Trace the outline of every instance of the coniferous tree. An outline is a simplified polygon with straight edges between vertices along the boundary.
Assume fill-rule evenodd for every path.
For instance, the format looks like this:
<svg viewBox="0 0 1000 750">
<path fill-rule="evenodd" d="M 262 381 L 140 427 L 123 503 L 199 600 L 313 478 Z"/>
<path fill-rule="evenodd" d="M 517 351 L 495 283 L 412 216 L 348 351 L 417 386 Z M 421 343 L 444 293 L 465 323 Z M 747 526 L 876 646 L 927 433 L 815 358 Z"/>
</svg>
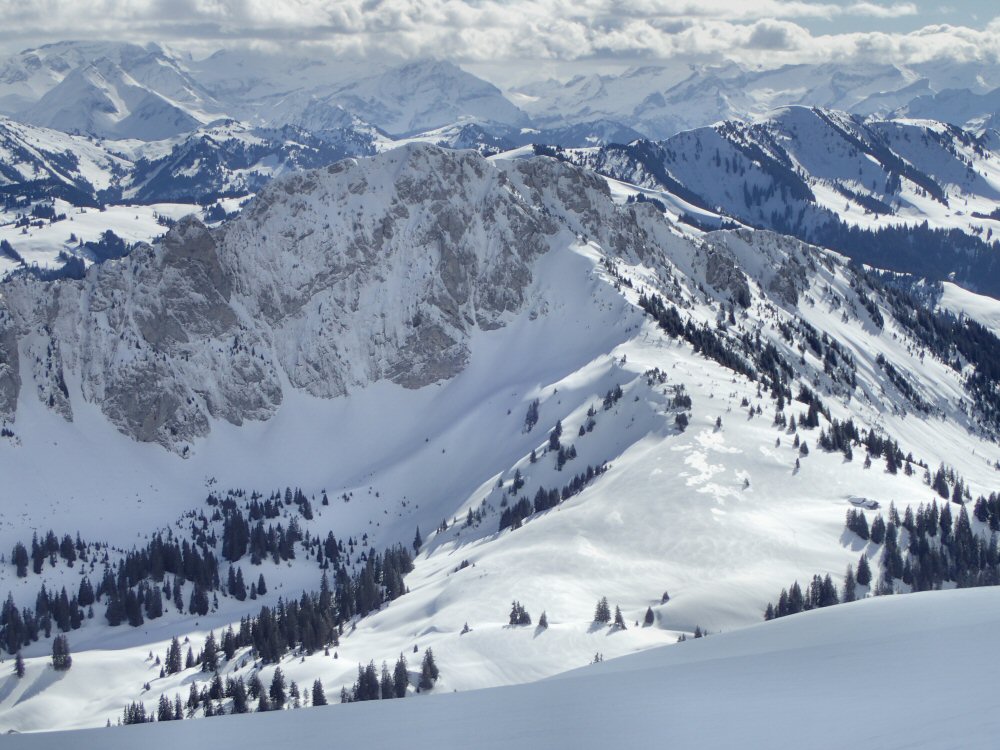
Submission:
<svg viewBox="0 0 1000 750">
<path fill-rule="evenodd" d="M 859 559 L 856 575 L 855 577 L 858 584 L 864 586 L 869 586 L 871 582 L 871 573 L 867 555 L 863 553 L 862 554 Z"/>
<path fill-rule="evenodd" d="M 409 675 L 407 669 L 407 664 L 404 655 L 401 653 L 395 665 L 393 676 L 394 693 L 396 698 L 401 698 L 405 697 L 409 682 Z"/>
<path fill-rule="evenodd" d="M 870 528 L 870 540 L 876 544 L 881 544 L 885 541 L 886 529 L 885 523 L 881 515 L 878 515 L 873 521 Z"/>
<path fill-rule="evenodd" d="M 263 685 L 258 674 L 256 672 L 252 674 L 247 683 L 247 688 L 248 696 L 252 699 L 258 698 L 263 691 Z"/>
<path fill-rule="evenodd" d="M 210 631 L 209 635 L 206 639 L 202 653 L 201 664 L 201 671 L 206 672 L 215 672 L 218 667 L 218 651 L 216 641 L 214 635 L 214 631 Z"/>
<path fill-rule="evenodd" d="M 509 617 L 509 624 L 513 626 L 516 625 L 531 625 L 531 617 L 524 607 L 517 601 L 512 602 L 512 603 L 512 608 Z"/>
<path fill-rule="evenodd" d="M 548 446 L 550 451 L 558 451 L 561 445 L 560 440 L 562 433 L 562 429 L 561 420 L 558 420 L 552 431 L 550 432 Z"/>
<path fill-rule="evenodd" d="M 439 673 L 433 657 L 432 649 L 428 647 L 425 652 L 422 664 L 419 686 L 421 690 L 427 690 L 431 689 L 438 678 Z"/>
<path fill-rule="evenodd" d="M 59 634 L 53 639 L 52 650 L 52 660 L 53 668 L 58 671 L 66 671 L 70 669 L 72 665 L 72 658 L 70 654 L 70 649 L 68 641 L 65 635 Z"/>
<path fill-rule="evenodd" d="M 180 644 L 176 636 L 172 638 L 164 663 L 164 669 L 167 674 L 172 674 L 179 673 L 183 668 Z"/>
<path fill-rule="evenodd" d="M 610 623 L 612 617 L 609 605 L 606 597 L 602 597 L 597 604 L 595 608 L 594 622 L 604 624 Z"/>
<path fill-rule="evenodd" d="M 378 700 L 381 696 L 381 689 L 378 675 L 373 660 L 365 667 L 359 663 L 358 668 L 358 677 L 353 689 L 352 701 L 363 701 Z"/>
<path fill-rule="evenodd" d="M 413 543 L 414 553 L 419 552 L 420 547 L 424 544 L 420 532 L 419 528 L 417 526 Z"/>
<path fill-rule="evenodd" d="M 241 678 L 237 678 L 234 682 L 232 690 L 232 701 L 233 699 L 232 710 L 232 714 L 243 714 L 249 712 L 249 704 L 247 692 L 245 684 Z"/>
<path fill-rule="evenodd" d="M 183 608 L 182 589 L 178 578 L 175 576 L 173 580 L 172 591 L 172 598 L 174 606 L 178 613 L 183 613 Z"/>
<path fill-rule="evenodd" d="M 222 649 L 224 657 L 227 662 L 232 660 L 234 658 L 237 647 L 237 641 L 236 636 L 231 626 L 229 626 L 223 635 L 222 640 Z"/>
<path fill-rule="evenodd" d="M 654 613 L 650 605 L 647 609 L 644 619 L 644 626 L 651 626 L 654 622 Z"/>
<path fill-rule="evenodd" d="M 547 629 L 548 625 L 547 616 L 545 611 L 543 611 L 539 619 L 538 626 L 541 629 Z"/>
<path fill-rule="evenodd" d="M 26 577 L 29 558 L 27 550 L 23 543 L 17 542 L 12 552 L 11 559 L 12 564 L 16 567 L 16 573 L 17 577 Z"/>
<path fill-rule="evenodd" d="M 209 684 L 208 696 L 211 700 L 218 701 L 222 700 L 225 695 L 225 689 L 219 674 L 215 673 Z"/>
<path fill-rule="evenodd" d="M 317 678 L 314 681 L 311 692 L 312 704 L 314 706 L 324 706 L 328 704 L 321 680 Z"/>
<path fill-rule="evenodd" d="M 123 715 L 121 723 L 125 725 L 131 725 L 145 723 L 149 721 L 145 707 L 141 702 L 134 702 L 127 705 L 123 711 Z"/>
<path fill-rule="evenodd" d="M 14 671 L 16 676 L 19 678 L 23 678 L 26 670 L 24 661 L 20 650 L 18 650 L 15 657 Z"/>
<path fill-rule="evenodd" d="M 391 699 L 395 697 L 394 690 L 394 683 L 393 678 L 388 669 L 387 663 L 383 661 L 381 669 L 379 684 L 380 690 L 380 695 L 382 699 Z"/>
<path fill-rule="evenodd" d="M 845 577 L 843 597 L 844 602 L 856 601 L 856 582 L 853 567 L 849 564 L 846 571 Z"/>
<path fill-rule="evenodd" d="M 275 710 L 281 710 L 287 700 L 285 679 L 280 667 L 276 667 L 268 692 L 268 696 Z"/>
<path fill-rule="evenodd" d="M 524 422 L 524 432 L 530 432 L 539 419 L 539 400 L 535 399 L 529 403 Z"/>
<path fill-rule="evenodd" d="M 161 694 L 158 703 L 156 718 L 160 722 L 173 720 L 174 713 L 172 704 L 168 697 L 164 694 Z"/>
<path fill-rule="evenodd" d="M 621 630 L 625 630 L 626 626 L 619 606 L 617 604 L 614 617 L 614 626 Z"/>
</svg>

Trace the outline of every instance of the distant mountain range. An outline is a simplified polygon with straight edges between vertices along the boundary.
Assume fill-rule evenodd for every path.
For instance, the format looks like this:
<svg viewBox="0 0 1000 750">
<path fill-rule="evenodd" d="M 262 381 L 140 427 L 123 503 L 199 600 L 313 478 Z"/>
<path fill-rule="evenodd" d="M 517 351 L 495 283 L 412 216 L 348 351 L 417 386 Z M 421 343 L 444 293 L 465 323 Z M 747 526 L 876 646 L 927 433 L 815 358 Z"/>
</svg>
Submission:
<svg viewBox="0 0 1000 750">
<path fill-rule="evenodd" d="M 505 91 L 449 62 L 428 60 L 397 64 L 305 58 L 244 50 L 223 50 L 199 60 L 154 44 L 61 42 L 22 52 L 0 63 L 0 112 L 23 122 L 101 138 L 159 140 L 188 132 L 222 118 L 275 128 L 293 124 L 313 131 L 343 126 L 345 112 L 395 138 L 415 135 L 457 123 L 476 123 L 494 135 L 517 141 L 521 131 L 556 131 L 565 147 L 621 139 L 631 134 L 655 140 L 726 119 L 753 119 L 781 105 L 805 105 L 845 111 L 851 114 L 927 118 L 980 130 L 990 125 L 1000 105 L 1000 66 L 975 63 L 941 63 L 909 66 L 841 64 L 789 65 L 773 69 L 751 69 L 739 64 L 668 64 L 635 68 L 620 74 L 578 76 L 568 81 L 544 80 Z"/>
</svg>

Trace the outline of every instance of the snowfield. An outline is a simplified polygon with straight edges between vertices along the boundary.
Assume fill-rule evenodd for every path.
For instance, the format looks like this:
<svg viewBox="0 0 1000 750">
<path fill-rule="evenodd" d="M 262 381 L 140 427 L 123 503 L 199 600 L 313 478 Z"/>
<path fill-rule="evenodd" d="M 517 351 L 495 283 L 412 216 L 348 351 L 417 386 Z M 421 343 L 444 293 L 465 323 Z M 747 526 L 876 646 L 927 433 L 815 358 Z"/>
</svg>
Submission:
<svg viewBox="0 0 1000 750">
<path fill-rule="evenodd" d="M 264 750 L 292 741 L 311 747 L 329 744 L 449 748 L 571 747 L 576 748 L 634 747 L 655 744 L 684 748 L 772 747 L 777 748 L 951 748 L 995 748 L 1000 722 L 993 707 L 994 661 L 988 658 L 1000 619 L 1000 590 L 989 588 L 922 593 L 865 600 L 587 666 L 552 679 L 523 685 L 389 701 L 302 709 L 269 714 L 64 733 L 7 736 L 3 744 L 13 750 L 44 750 L 74 746 L 99 746 L 109 749 L 225 746 Z M 52 682 L 55 674 L 48 668 L 33 668 L 27 676 L 25 692 Z M 74 668 L 61 679 L 83 693 L 89 684 Z M 881 685 L 877 713 L 864 712 L 874 683 Z M 960 695 L 941 695 L 948 686 L 961 686 Z"/>
</svg>

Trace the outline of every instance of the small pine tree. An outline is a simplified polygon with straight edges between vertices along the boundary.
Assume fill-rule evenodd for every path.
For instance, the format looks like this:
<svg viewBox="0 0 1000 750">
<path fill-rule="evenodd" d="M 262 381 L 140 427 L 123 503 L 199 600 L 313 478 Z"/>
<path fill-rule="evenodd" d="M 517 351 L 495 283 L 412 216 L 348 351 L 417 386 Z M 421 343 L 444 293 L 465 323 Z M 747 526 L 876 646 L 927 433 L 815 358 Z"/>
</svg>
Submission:
<svg viewBox="0 0 1000 750">
<path fill-rule="evenodd" d="M 439 674 L 438 669 L 434 661 L 433 653 L 431 648 L 427 648 L 424 654 L 421 670 L 421 675 L 419 683 L 420 690 L 430 690 L 438 678 Z"/>
<path fill-rule="evenodd" d="M 180 644 L 176 636 L 172 638 L 169 648 L 168 649 L 164 665 L 166 674 L 174 674 L 182 671 L 182 661 Z"/>
<path fill-rule="evenodd" d="M 68 640 L 65 635 L 59 634 L 53 639 L 52 652 L 52 660 L 53 668 L 58 671 L 66 671 L 70 669 L 72 665 L 72 659 Z"/>
<path fill-rule="evenodd" d="M 207 638 L 203 649 L 201 661 L 201 671 L 206 672 L 215 672 L 218 666 L 218 651 L 216 641 L 214 636 L 214 632 L 211 632 Z"/>
<path fill-rule="evenodd" d="M 595 608 L 594 622 L 604 624 L 611 622 L 611 611 L 606 597 L 602 597 L 597 604 Z"/>
<path fill-rule="evenodd" d="M 26 671 L 24 660 L 20 650 L 18 650 L 15 657 L 14 671 L 16 676 L 19 678 L 23 678 Z"/>
<path fill-rule="evenodd" d="M 409 683 L 409 675 L 407 669 L 407 664 L 404 656 L 401 652 L 399 658 L 395 664 L 393 676 L 394 694 L 396 698 L 401 698 L 405 697 Z"/>
<path fill-rule="evenodd" d="M 158 703 L 156 718 L 160 722 L 173 720 L 173 707 L 169 699 L 165 694 L 161 694 Z"/>
<path fill-rule="evenodd" d="M 545 611 L 543 611 L 539 619 L 538 624 L 539 629 L 547 629 L 548 625 L 547 616 Z"/>
<path fill-rule="evenodd" d="M 614 625 L 617 629 L 624 630 L 626 629 L 626 625 L 621 611 L 619 606 L 617 604 L 614 617 Z"/>
<path fill-rule="evenodd" d="M 855 579 L 858 585 L 867 586 L 871 583 L 871 576 L 872 576 L 867 556 L 867 555 L 863 553 L 859 559 Z"/>
<path fill-rule="evenodd" d="M 268 692 L 268 696 L 275 709 L 279 710 L 282 709 L 286 701 L 285 682 L 284 676 L 280 667 L 276 667 Z"/>
<path fill-rule="evenodd" d="M 390 674 L 387 663 L 384 660 L 381 667 L 379 682 L 379 690 L 381 699 L 393 699 L 395 696 L 393 676 Z"/>
<path fill-rule="evenodd" d="M 313 706 L 324 706 L 328 704 L 322 684 L 321 680 L 317 678 L 312 685 L 312 702 Z"/>
<path fill-rule="evenodd" d="M 843 599 L 844 602 L 848 602 L 855 601 L 856 597 L 856 582 L 853 567 L 849 564 L 846 571 L 844 586 Z"/>
<path fill-rule="evenodd" d="M 531 625 L 531 619 L 530 615 L 523 606 L 517 601 L 512 602 L 512 608 L 509 617 L 509 624 L 513 626 L 516 625 Z"/>
<path fill-rule="evenodd" d="M 654 622 L 654 613 L 650 605 L 647 609 L 644 619 L 644 626 L 651 626 Z"/>
</svg>

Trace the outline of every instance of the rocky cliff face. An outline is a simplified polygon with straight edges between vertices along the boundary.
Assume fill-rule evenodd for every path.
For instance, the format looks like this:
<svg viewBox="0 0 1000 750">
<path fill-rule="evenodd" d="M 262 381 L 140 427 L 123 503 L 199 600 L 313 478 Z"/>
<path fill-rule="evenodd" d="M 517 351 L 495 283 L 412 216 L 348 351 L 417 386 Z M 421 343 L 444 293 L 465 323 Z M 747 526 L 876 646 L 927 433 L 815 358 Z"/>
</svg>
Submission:
<svg viewBox="0 0 1000 750">
<path fill-rule="evenodd" d="M 182 453 L 218 419 L 235 424 L 269 418 L 281 404 L 284 383 L 319 397 L 335 397 L 383 378 L 413 389 L 456 375 L 467 363 L 473 332 L 501 327 L 521 312 L 537 313 L 531 290 L 533 262 L 559 242 L 573 241 L 573 234 L 600 237 L 605 247 L 640 253 L 645 235 L 634 224 L 634 210 L 615 207 L 602 180 L 576 167 L 545 159 L 494 165 L 473 152 L 452 152 L 421 145 L 400 149 L 369 160 L 349 161 L 275 181 L 237 221 L 212 232 L 192 217 L 180 223 L 159 245 L 140 248 L 127 258 L 91 268 L 84 280 L 47 283 L 22 279 L 5 284 L 0 302 L 0 422 L 15 422 L 17 399 L 34 389 L 43 403 L 71 421 L 78 398 L 95 403 L 118 429 L 137 440 L 158 443 Z"/>
</svg>

